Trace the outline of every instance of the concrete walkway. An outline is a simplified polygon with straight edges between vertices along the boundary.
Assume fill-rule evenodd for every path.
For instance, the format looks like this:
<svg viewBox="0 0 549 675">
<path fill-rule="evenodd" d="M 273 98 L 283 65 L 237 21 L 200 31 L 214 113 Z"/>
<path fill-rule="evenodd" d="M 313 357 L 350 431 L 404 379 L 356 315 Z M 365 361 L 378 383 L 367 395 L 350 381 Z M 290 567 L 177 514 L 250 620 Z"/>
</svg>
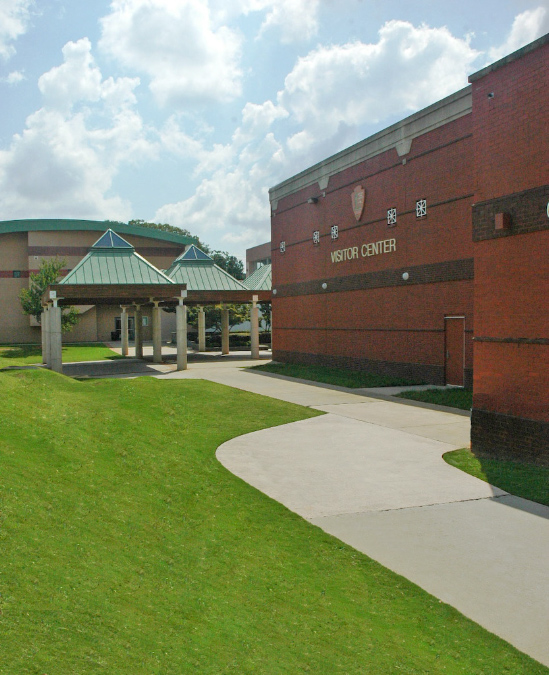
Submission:
<svg viewBox="0 0 549 675">
<path fill-rule="evenodd" d="M 324 385 L 307 384 L 278 376 L 267 376 L 242 368 L 258 364 L 244 353 L 225 357 L 213 353 L 190 358 L 188 371 L 175 372 L 175 366 L 113 361 L 97 370 L 97 364 L 73 364 L 68 369 L 75 375 L 127 377 L 151 375 L 165 379 L 198 378 L 318 409 L 326 415 L 237 437 L 218 448 L 217 457 L 226 468 L 319 527 L 405 577 L 547 666 L 549 661 L 549 508 L 509 495 L 446 464 L 441 457 L 446 451 L 469 446 L 470 419 L 464 414 L 437 410 L 404 400 L 391 400 L 386 390 L 362 390 L 356 393 Z"/>
<path fill-rule="evenodd" d="M 187 372 L 161 374 L 162 379 L 181 378 L 200 378 L 322 410 L 326 415 L 238 437 L 221 446 L 216 453 L 220 462 L 233 473 L 318 526 L 405 577 L 549 667 L 549 508 L 511 496 L 446 464 L 440 456 L 447 451 L 469 445 L 469 421 L 467 417 L 263 375 L 231 366 L 230 364 L 194 363 Z"/>
</svg>

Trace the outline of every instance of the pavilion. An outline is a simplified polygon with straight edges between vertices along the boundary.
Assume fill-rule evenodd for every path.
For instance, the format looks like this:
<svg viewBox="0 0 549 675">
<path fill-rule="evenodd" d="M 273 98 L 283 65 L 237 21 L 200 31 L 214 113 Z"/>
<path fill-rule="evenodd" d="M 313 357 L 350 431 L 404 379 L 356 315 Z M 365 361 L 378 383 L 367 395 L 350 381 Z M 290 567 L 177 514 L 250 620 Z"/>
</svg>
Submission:
<svg viewBox="0 0 549 675">
<path fill-rule="evenodd" d="M 250 289 L 217 266 L 209 256 L 193 245 L 174 261 L 166 272 L 159 270 L 137 253 L 132 245 L 110 228 L 97 240 L 88 253 L 62 281 L 47 288 L 42 297 L 43 309 L 41 322 L 43 361 L 50 369 L 62 372 L 61 314 L 64 307 L 74 305 L 121 306 L 121 330 L 122 354 L 127 357 L 129 340 L 128 320 L 129 312 L 133 312 L 135 319 L 135 353 L 137 358 L 143 358 L 143 350 L 141 310 L 143 306 L 152 305 L 153 362 L 158 363 L 162 361 L 161 322 L 162 308 L 176 308 L 177 370 L 187 369 L 187 305 L 199 306 L 199 351 L 205 351 L 205 320 L 204 305 L 221 304 L 222 354 L 229 354 L 229 311 L 226 305 L 232 303 L 251 303 L 251 358 L 259 358 L 259 326 L 257 302 L 270 300 L 271 292 Z"/>
</svg>

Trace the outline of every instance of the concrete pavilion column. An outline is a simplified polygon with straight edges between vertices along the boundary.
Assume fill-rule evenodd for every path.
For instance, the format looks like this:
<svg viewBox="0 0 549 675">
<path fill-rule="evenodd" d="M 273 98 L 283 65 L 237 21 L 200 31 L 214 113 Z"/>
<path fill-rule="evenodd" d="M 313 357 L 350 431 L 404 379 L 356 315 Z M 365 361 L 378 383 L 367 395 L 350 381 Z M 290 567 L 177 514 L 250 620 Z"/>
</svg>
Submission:
<svg viewBox="0 0 549 675">
<path fill-rule="evenodd" d="M 42 363 L 45 365 L 49 365 L 49 346 L 48 323 L 48 305 L 44 305 L 41 317 L 41 331 L 42 353 Z"/>
<path fill-rule="evenodd" d="M 62 373 L 62 342 L 61 319 L 62 308 L 57 305 L 57 300 L 54 300 L 53 305 L 49 310 L 49 318 L 50 350 L 50 354 L 49 365 L 50 369 L 58 373 Z"/>
<path fill-rule="evenodd" d="M 229 309 L 223 306 L 221 310 L 221 333 L 222 337 L 221 341 L 222 345 L 222 354 L 225 355 L 229 354 Z"/>
<path fill-rule="evenodd" d="M 129 352 L 129 338 L 128 321 L 128 317 L 127 306 L 121 306 L 121 350 L 122 356 L 128 356 Z"/>
<path fill-rule="evenodd" d="M 204 308 L 200 305 L 198 313 L 198 352 L 206 352 L 205 331 L 205 313 Z"/>
<path fill-rule="evenodd" d="M 139 359 L 143 359 L 143 341 L 142 320 L 142 316 L 141 305 L 135 305 L 135 309 L 134 320 L 135 324 L 134 328 L 135 334 L 135 357 Z"/>
<path fill-rule="evenodd" d="M 250 320 L 251 322 L 250 334 L 251 344 L 251 359 L 259 359 L 259 313 L 257 305 L 258 296 L 254 294 L 252 304 Z"/>
<path fill-rule="evenodd" d="M 46 355 L 48 368 L 51 368 L 51 315 L 52 317 L 51 310 L 52 306 L 51 303 L 48 303 L 46 311 Z"/>
<path fill-rule="evenodd" d="M 187 306 L 183 303 L 188 291 L 182 289 L 181 296 L 179 299 L 179 303 L 176 307 L 176 327 L 177 349 L 177 371 L 186 370 L 187 368 Z"/>
<path fill-rule="evenodd" d="M 152 323 L 153 345 L 153 363 L 162 363 L 162 351 L 161 328 L 161 309 L 157 301 L 154 301 L 154 306 L 152 310 Z"/>
</svg>

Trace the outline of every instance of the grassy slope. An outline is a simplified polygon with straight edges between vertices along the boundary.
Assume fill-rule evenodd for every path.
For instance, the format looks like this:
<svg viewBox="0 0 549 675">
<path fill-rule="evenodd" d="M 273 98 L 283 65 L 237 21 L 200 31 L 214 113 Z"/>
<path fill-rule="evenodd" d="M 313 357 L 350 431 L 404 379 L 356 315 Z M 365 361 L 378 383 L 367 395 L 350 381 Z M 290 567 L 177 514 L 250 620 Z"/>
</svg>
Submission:
<svg viewBox="0 0 549 675">
<path fill-rule="evenodd" d="M 216 446 L 237 434 L 314 415 L 312 410 L 195 380 L 165 382 L 147 378 L 79 383 L 43 370 L 0 373 L 3 412 L 0 421 L 0 674 L 72 675 L 95 673 L 131 674 L 232 673 L 437 673 L 494 674 L 545 673 L 549 671 L 403 579 L 316 528 L 230 474 L 214 459 Z"/>
<path fill-rule="evenodd" d="M 102 344 L 85 344 L 63 345 L 63 362 L 93 361 L 107 359 L 118 359 L 123 357 Z M 0 346 L 0 368 L 4 367 L 24 365 L 37 364 L 42 362 L 42 355 L 41 346 L 37 345 L 21 345 L 17 346 Z"/>
<path fill-rule="evenodd" d="M 352 388 L 395 386 L 404 386 L 421 383 L 394 377 L 383 376 L 361 371 L 356 371 L 318 366 L 275 363 L 269 363 L 253 367 L 257 370 L 298 378 Z"/>
<path fill-rule="evenodd" d="M 549 506 L 549 468 L 521 463 L 476 457 L 471 451 L 463 449 L 446 453 L 443 457 L 447 463 L 512 494 Z"/>
<path fill-rule="evenodd" d="M 397 395 L 398 397 L 457 408 L 465 410 L 470 410 L 472 406 L 472 391 L 463 389 L 438 389 L 434 388 L 429 390 L 403 392 Z"/>
</svg>

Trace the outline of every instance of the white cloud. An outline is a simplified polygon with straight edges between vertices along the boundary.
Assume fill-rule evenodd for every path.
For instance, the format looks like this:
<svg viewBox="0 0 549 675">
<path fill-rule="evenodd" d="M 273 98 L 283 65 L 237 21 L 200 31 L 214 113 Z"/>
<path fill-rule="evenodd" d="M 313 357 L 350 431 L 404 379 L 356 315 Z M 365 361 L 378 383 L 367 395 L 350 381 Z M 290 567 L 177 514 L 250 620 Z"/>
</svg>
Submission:
<svg viewBox="0 0 549 675">
<path fill-rule="evenodd" d="M 86 142 L 88 133 L 81 114 L 68 120 L 59 112 L 43 109 L 29 116 L 24 134 L 15 136 L 10 150 L 0 152 L 0 182 L 1 190 L 0 207 L 5 216 L 11 218 L 34 217 L 73 217 L 125 219 L 129 212 L 129 205 L 118 198 L 106 198 L 105 193 L 110 189 L 112 174 L 100 159 L 96 151 Z"/>
<path fill-rule="evenodd" d="M 270 9 L 260 29 L 260 36 L 269 29 L 276 28 L 280 30 L 282 44 L 309 40 L 318 33 L 318 21 L 317 17 L 319 0 L 277 0 L 269 3 Z"/>
<path fill-rule="evenodd" d="M 256 244 L 269 238 L 270 222 L 270 211 L 267 188 L 279 179 L 281 169 L 284 165 L 282 147 L 271 132 L 255 138 L 241 147 L 233 145 L 223 146 L 221 155 L 224 165 L 216 168 L 211 174 L 204 178 L 190 198 L 161 207 L 153 217 L 160 222 L 167 222 L 187 228 L 205 241 L 221 248 L 240 249 Z M 237 133 L 238 143 L 244 137 Z M 217 154 L 215 147 L 211 155 Z M 202 156 L 201 163 L 206 162 Z"/>
<path fill-rule="evenodd" d="M 155 219 L 159 222 L 168 222 L 173 225 L 185 227 L 208 243 L 220 248 L 233 248 L 234 243 L 240 243 L 244 247 L 255 244 L 259 233 L 261 239 L 269 239 L 269 203 L 266 189 L 258 189 L 256 183 L 250 180 L 247 171 L 243 166 L 228 172 L 219 170 L 209 178 L 203 180 L 196 190 L 194 195 L 188 199 L 177 203 L 165 205 L 156 212 Z"/>
<path fill-rule="evenodd" d="M 68 43 L 63 50 L 64 63 L 44 74 L 38 82 L 46 105 L 27 118 L 24 132 L 14 136 L 9 148 L 0 152 L 0 209 L 6 218 L 35 217 L 72 217 L 124 219 L 131 217 L 131 205 L 117 196 L 109 196 L 113 179 L 122 164 L 156 157 L 158 148 L 157 141 L 150 141 L 151 131 L 145 127 L 135 108 L 134 88 L 140 83 L 138 79 L 123 78 L 103 80 L 91 54 L 91 43 L 85 38 L 75 43 Z"/>
<path fill-rule="evenodd" d="M 7 60 L 15 53 L 15 49 L 11 43 L 26 32 L 30 21 L 30 10 L 34 3 L 33 0 L 2 0 L 0 3 L 0 57 Z"/>
<path fill-rule="evenodd" d="M 378 43 L 373 44 L 355 43 L 317 48 L 299 60 L 287 77 L 276 103 L 269 100 L 261 104 L 247 103 L 242 110 L 242 121 L 228 145 L 206 151 L 204 147 L 193 147 L 198 162 L 214 173 L 205 177 L 192 197 L 160 208 L 155 215 L 156 219 L 185 227 L 207 241 L 231 248 L 255 245 L 269 238 L 269 211 L 268 188 L 358 140 L 364 127 L 381 126 L 388 117 L 399 117 L 423 107 L 465 86 L 473 61 L 479 56 L 467 40 L 454 37 L 446 28 L 415 27 L 408 22 L 392 21 L 381 27 Z M 190 140 L 184 139 L 185 148 Z"/>
<path fill-rule="evenodd" d="M 549 11 L 544 7 L 541 6 L 535 9 L 526 11 L 516 16 L 509 34 L 506 40 L 501 46 L 491 49 L 489 53 L 489 63 L 496 61 L 513 52 L 549 32 Z"/>
<path fill-rule="evenodd" d="M 320 0 L 211 0 L 212 16 L 216 23 L 221 25 L 234 19 L 240 15 L 247 15 L 255 12 L 264 13 L 265 17 L 259 30 L 258 38 L 270 30 L 275 30 L 279 36 L 282 43 L 302 42 L 310 39 L 316 35 L 319 27 L 318 14 Z"/>
<path fill-rule="evenodd" d="M 53 108 L 70 109 L 75 102 L 82 101 L 94 102 L 99 100 L 101 95 L 101 74 L 99 68 L 95 66 L 93 57 L 91 53 L 91 44 L 88 38 L 84 38 L 76 42 L 68 42 L 62 49 L 64 64 L 53 68 L 39 78 L 38 87 L 43 96 L 46 105 Z"/>
<path fill-rule="evenodd" d="M 26 79 L 23 71 L 12 71 L 4 78 L 0 80 L 8 84 L 17 84 L 21 82 Z"/>
<path fill-rule="evenodd" d="M 275 105 L 269 100 L 260 105 L 251 103 L 246 104 L 242 112 L 242 120 L 243 126 L 251 133 L 257 134 L 259 132 L 267 130 L 278 119 L 282 119 L 288 117 L 288 112 L 280 106 Z"/>
<path fill-rule="evenodd" d="M 226 26 L 213 27 L 207 0 L 112 0 L 111 13 L 102 19 L 102 37 L 99 44 L 101 49 L 127 68 L 140 73 L 145 73 L 150 79 L 150 89 L 160 104 L 181 107 L 189 104 L 231 100 L 241 94 L 241 72 L 238 66 L 240 55 L 241 37 Z"/>
<path fill-rule="evenodd" d="M 279 103 L 301 127 L 289 141 L 289 147 L 293 152 L 302 153 L 314 144 L 339 134 L 346 138 L 345 130 L 365 124 L 376 124 L 390 116 L 399 116 L 421 108 L 465 86 L 473 62 L 479 54 L 465 40 L 454 37 L 446 28 L 433 28 L 423 25 L 416 27 L 405 21 L 390 21 L 379 30 L 379 42 L 371 45 L 360 42 L 318 48 L 299 60 L 285 80 L 285 86 L 278 96 Z"/>
</svg>

